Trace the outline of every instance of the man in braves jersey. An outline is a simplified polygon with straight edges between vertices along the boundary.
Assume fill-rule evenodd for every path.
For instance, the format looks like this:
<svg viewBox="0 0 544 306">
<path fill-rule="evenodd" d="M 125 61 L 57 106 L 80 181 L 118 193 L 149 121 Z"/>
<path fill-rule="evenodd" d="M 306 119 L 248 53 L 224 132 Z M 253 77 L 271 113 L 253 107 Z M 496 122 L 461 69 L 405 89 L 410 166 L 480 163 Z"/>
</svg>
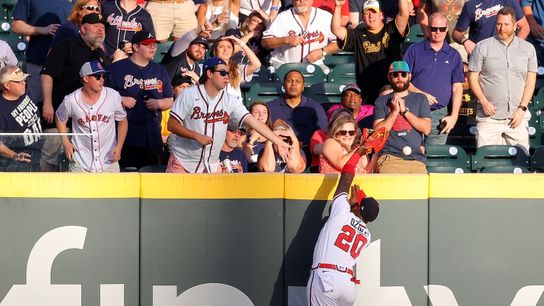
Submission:
<svg viewBox="0 0 544 306">
<path fill-rule="evenodd" d="M 0 133 L 19 133 L 22 135 L 10 136 L 2 136 L 0 139 L 0 171 L 17 172 L 40 171 L 40 162 L 41 147 L 43 142 L 39 135 L 35 135 L 42 132 L 38 107 L 35 105 L 26 91 L 26 81 L 29 76 L 16 66 L 9 65 L 4 67 L 0 71 L 0 86 L 1 90 L 0 101 Z"/>
<path fill-rule="evenodd" d="M 60 133 L 67 133 L 67 120 L 72 118 L 72 126 L 74 133 L 90 135 L 75 135 L 70 142 L 67 135 L 61 136 L 66 156 L 71 162 L 69 168 L 70 172 L 120 172 L 118 161 L 121 157 L 121 151 L 127 133 L 128 125 L 126 113 L 121 104 L 121 96 L 114 90 L 104 86 L 104 79 L 106 72 L 98 61 L 87 62 L 81 67 L 80 74 L 83 87 L 66 96 L 56 112 L 56 126 Z M 118 123 L 116 134 L 116 122 Z"/>
<path fill-rule="evenodd" d="M 375 220 L 379 212 L 379 204 L 374 198 L 368 197 L 355 185 L 351 187 L 351 195 L 348 199 L 348 193 L 355 174 L 355 168 L 361 156 L 378 152 L 385 142 L 388 134 L 386 129 L 382 128 L 370 136 L 363 143 L 352 156 L 343 168 L 331 207 L 330 216 L 321 231 L 314 250 L 311 274 L 307 286 L 308 305 L 313 306 L 354 305 L 356 294 L 356 285 L 359 281 L 354 278 L 353 267 L 363 248 L 370 244 L 371 236 L 367 224 Z"/>
<path fill-rule="evenodd" d="M 186 89 L 177 97 L 170 113 L 168 124 L 168 130 L 174 134 L 174 141 L 170 148 L 172 153 L 168 162 L 167 172 L 190 173 L 212 173 L 221 172 L 219 157 L 226 135 L 229 120 L 245 124 L 252 128 L 278 146 L 279 153 L 286 161 L 290 146 L 274 133 L 263 123 L 253 117 L 238 98 L 227 93 L 225 89 L 229 81 L 228 65 L 223 61 L 215 56 L 205 61 L 203 65 L 203 75 L 200 81 L 201 85 L 190 87 Z"/>
<path fill-rule="evenodd" d="M 102 3 L 102 13 L 107 21 L 105 40 L 106 54 L 112 56 L 116 50 L 130 54 L 132 51 L 130 42 L 134 33 L 144 30 L 154 34 L 154 30 L 151 15 L 142 7 L 138 5 L 136 0 L 115 0 Z"/>
<path fill-rule="evenodd" d="M 320 62 L 324 59 L 325 55 L 333 53 L 337 51 L 336 37 L 331 32 L 330 27 L 330 23 L 332 16 L 330 13 L 318 8 L 312 7 L 313 0 L 294 0 L 292 8 L 279 14 L 271 25 L 263 34 L 262 46 L 271 50 L 271 65 L 277 68 L 283 63 Z"/>
<path fill-rule="evenodd" d="M 399 12 L 394 19 L 384 24 L 384 14 L 380 9 L 380 3 L 376 0 L 367 0 L 363 6 L 362 19 L 365 27 L 358 27 L 354 29 L 347 29 L 341 25 L 341 12 L 342 6 L 346 0 L 336 0 L 335 5 L 335 9 L 332 20 L 331 29 L 338 39 L 340 48 L 346 51 L 353 51 L 355 58 L 355 68 L 357 84 L 362 91 L 363 98 L 367 104 L 374 105 L 375 100 L 379 94 L 379 89 L 388 84 L 387 74 L 390 63 L 401 58 L 401 44 L 409 31 L 408 21 L 409 15 L 408 0 L 398 0 Z"/>
<path fill-rule="evenodd" d="M 160 64 L 151 61 L 157 50 L 157 41 L 153 35 L 145 30 L 135 33 L 132 39 L 133 54 L 129 58 L 115 62 L 111 65 L 110 74 L 107 81 L 108 86 L 116 90 L 121 94 L 123 106 L 126 108 L 129 125 L 126 139 L 122 153 L 123 159 L 119 160 L 122 168 L 131 167 L 140 168 L 147 165 L 161 165 L 163 153 L 163 143 L 161 135 L 161 111 L 169 109 L 173 102 L 173 92 L 170 80 L 166 71 Z"/>
</svg>

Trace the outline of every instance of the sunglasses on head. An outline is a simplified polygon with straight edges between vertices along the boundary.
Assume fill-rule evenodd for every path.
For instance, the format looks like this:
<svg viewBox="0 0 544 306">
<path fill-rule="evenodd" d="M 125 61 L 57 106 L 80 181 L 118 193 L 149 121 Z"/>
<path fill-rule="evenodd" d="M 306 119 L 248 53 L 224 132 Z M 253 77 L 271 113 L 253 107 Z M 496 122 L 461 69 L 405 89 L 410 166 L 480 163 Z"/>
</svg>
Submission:
<svg viewBox="0 0 544 306">
<path fill-rule="evenodd" d="M 400 76 L 404 78 L 406 77 L 408 73 L 406 72 L 392 72 L 391 71 L 390 76 L 395 78 Z"/>
<path fill-rule="evenodd" d="M 217 72 L 221 75 L 220 76 L 224 77 L 229 75 L 229 72 L 225 70 L 216 70 L 213 72 Z"/>
<path fill-rule="evenodd" d="M 337 131 L 335 135 L 340 136 L 345 136 L 349 134 L 349 136 L 353 136 L 357 133 L 356 132 L 355 130 L 340 130 L 338 131 Z"/>
<path fill-rule="evenodd" d="M 104 75 L 102 74 L 92 74 L 94 75 L 89 75 L 93 77 L 98 81 L 104 78 Z"/>
<path fill-rule="evenodd" d="M 82 6 L 82 8 L 87 10 L 90 11 L 100 12 L 101 10 L 100 6 L 88 5 L 84 5 L 86 6 Z"/>
<path fill-rule="evenodd" d="M 447 27 L 435 27 L 431 26 L 430 28 L 431 32 L 445 32 L 447 29 Z"/>
<path fill-rule="evenodd" d="M 280 139 L 281 137 L 283 141 L 288 144 L 291 145 L 293 144 L 292 138 L 289 136 L 284 136 L 280 135 Z"/>
</svg>

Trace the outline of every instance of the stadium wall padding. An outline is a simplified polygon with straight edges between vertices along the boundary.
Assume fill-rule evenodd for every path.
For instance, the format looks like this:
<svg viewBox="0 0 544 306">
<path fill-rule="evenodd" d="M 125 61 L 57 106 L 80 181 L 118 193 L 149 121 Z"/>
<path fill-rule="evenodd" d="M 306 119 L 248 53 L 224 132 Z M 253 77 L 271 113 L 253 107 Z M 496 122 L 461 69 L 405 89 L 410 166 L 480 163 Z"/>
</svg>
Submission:
<svg viewBox="0 0 544 306">
<path fill-rule="evenodd" d="M 243 306 L 258 305 L 289 306 L 306 305 L 305 288 L 319 231 L 326 220 L 338 177 L 334 175 L 233 174 L 215 175 L 174 175 L 133 173 L 91 175 L 67 173 L 2 173 L 0 180 L 0 306 L 50 305 L 119 306 L 163 306 L 186 305 Z M 370 227 L 373 241 L 359 258 L 356 273 L 361 282 L 356 305 L 461 305 L 508 305 L 519 306 L 544 305 L 541 296 L 544 291 L 544 237 L 544 176 L 536 174 L 431 174 L 427 175 L 369 175 L 356 177 L 355 183 L 380 202 L 380 216 Z"/>
</svg>

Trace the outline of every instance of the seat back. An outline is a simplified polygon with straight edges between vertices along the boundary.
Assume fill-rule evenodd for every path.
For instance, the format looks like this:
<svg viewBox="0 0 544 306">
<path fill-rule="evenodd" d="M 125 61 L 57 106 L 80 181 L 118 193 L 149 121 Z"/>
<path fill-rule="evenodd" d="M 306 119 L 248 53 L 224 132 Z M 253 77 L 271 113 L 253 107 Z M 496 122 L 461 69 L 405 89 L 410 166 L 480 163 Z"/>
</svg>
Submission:
<svg viewBox="0 0 544 306">
<path fill-rule="evenodd" d="M 353 83 L 356 82 L 355 65 L 356 64 L 338 64 L 340 65 L 335 66 L 329 74 L 328 77 L 328 81 L 332 83 L 343 84 Z"/>
<path fill-rule="evenodd" d="M 536 171 L 540 172 L 544 172 L 544 147 L 538 147 L 534 152 L 531 158 L 531 168 Z"/>
<path fill-rule="evenodd" d="M 164 42 L 157 45 L 157 50 L 154 57 L 153 56 L 153 61 L 157 63 L 160 63 L 167 52 L 174 42 L 172 41 L 166 41 L 168 42 Z"/>
<path fill-rule="evenodd" d="M 293 70 L 297 70 L 301 72 L 304 77 L 305 84 L 306 88 L 313 84 L 326 82 L 327 78 L 325 74 L 322 69 L 318 66 L 313 64 L 307 63 L 287 63 L 280 66 L 276 71 L 276 81 L 282 83 L 285 76 L 289 71 Z"/>
<path fill-rule="evenodd" d="M 463 148 L 455 145 L 426 145 L 427 168 L 429 172 L 452 173 L 465 173 L 471 171 L 470 164 L 470 158 Z"/>
<path fill-rule="evenodd" d="M 324 60 L 325 65 L 326 65 L 331 68 L 333 68 L 338 65 L 343 64 L 354 63 L 354 54 L 353 52 L 345 51 L 340 51 L 335 53 L 327 55 Z"/>
<path fill-rule="evenodd" d="M 503 166 L 515 166 L 523 168 L 529 168 L 529 157 L 522 148 L 518 146 L 498 145 L 489 145 L 487 146 L 483 146 L 477 149 L 471 160 L 471 167 L 473 171 L 484 172 L 483 169 L 490 167 Z"/>
<path fill-rule="evenodd" d="M 282 96 L 284 92 L 283 88 L 281 83 L 273 82 L 274 83 L 269 82 L 265 83 L 257 83 L 253 84 L 245 96 L 245 105 L 250 106 L 254 102 L 258 101 L 267 102 L 275 99 Z"/>
</svg>

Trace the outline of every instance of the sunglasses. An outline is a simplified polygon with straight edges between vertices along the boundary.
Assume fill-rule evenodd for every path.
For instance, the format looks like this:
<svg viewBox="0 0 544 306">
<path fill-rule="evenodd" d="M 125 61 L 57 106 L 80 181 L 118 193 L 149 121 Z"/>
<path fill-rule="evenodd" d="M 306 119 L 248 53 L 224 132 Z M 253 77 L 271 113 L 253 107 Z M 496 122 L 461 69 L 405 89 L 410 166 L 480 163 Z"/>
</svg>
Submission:
<svg viewBox="0 0 544 306">
<path fill-rule="evenodd" d="M 403 79 L 404 78 L 409 74 L 406 72 L 392 72 L 391 71 L 390 76 L 394 78 L 398 78 L 400 75 Z"/>
<path fill-rule="evenodd" d="M 100 6 L 88 5 L 84 5 L 86 6 L 82 6 L 82 8 L 87 10 L 90 11 L 100 12 L 101 10 Z"/>
<path fill-rule="evenodd" d="M 93 77 L 98 81 L 104 78 L 104 75 L 102 74 L 92 74 L 94 75 L 89 75 Z"/>
<path fill-rule="evenodd" d="M 284 136 L 280 135 L 280 136 L 283 140 L 286 143 L 290 145 L 294 144 L 293 143 L 292 138 L 289 136 Z"/>
<path fill-rule="evenodd" d="M 349 134 L 349 136 L 353 136 L 357 133 L 356 132 L 355 130 L 340 130 L 335 133 L 336 136 L 345 136 Z"/>
<path fill-rule="evenodd" d="M 229 72 L 224 70 L 216 70 L 213 72 L 217 72 L 221 75 L 220 76 L 224 77 L 229 75 Z"/>
<path fill-rule="evenodd" d="M 431 32 L 446 32 L 447 28 L 448 27 L 435 27 L 431 26 L 430 28 Z"/>
</svg>

